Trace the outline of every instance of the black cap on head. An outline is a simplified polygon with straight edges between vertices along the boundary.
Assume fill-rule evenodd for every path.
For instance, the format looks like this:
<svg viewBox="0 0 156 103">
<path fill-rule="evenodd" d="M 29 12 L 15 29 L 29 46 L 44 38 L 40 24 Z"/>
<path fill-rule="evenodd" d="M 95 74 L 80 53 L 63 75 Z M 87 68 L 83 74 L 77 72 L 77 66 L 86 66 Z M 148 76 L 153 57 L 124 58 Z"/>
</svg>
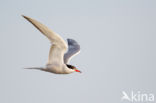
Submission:
<svg viewBox="0 0 156 103">
<path fill-rule="evenodd" d="M 67 67 L 71 69 L 75 69 L 77 67 L 67 64 L 66 65 Z"/>
</svg>

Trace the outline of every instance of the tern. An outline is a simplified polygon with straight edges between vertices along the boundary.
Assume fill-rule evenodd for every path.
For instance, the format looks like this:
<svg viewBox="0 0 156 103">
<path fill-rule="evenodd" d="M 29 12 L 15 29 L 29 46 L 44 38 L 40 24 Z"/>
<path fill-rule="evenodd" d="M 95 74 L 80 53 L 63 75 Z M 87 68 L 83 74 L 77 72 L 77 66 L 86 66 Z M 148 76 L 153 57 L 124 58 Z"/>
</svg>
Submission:
<svg viewBox="0 0 156 103">
<path fill-rule="evenodd" d="M 49 39 L 51 43 L 51 47 L 50 48 L 48 62 L 46 66 L 44 67 L 35 67 L 25 68 L 28 69 L 35 69 L 40 70 L 57 74 L 67 74 L 75 72 L 77 72 L 81 73 L 80 69 L 79 71 L 75 66 L 68 64 L 68 63 L 72 57 L 80 52 L 80 46 L 75 40 L 71 39 L 67 39 L 68 45 L 67 47 L 67 43 L 56 33 L 51 30 L 47 27 L 36 20 L 26 16 L 22 15 L 23 17 L 31 23 L 44 35 Z"/>
</svg>

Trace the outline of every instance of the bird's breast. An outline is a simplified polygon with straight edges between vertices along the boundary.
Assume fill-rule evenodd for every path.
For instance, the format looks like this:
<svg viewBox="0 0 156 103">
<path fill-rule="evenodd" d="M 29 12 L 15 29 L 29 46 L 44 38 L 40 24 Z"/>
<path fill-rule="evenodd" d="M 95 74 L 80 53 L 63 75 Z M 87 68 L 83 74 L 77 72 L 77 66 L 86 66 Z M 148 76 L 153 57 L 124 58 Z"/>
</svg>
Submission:
<svg viewBox="0 0 156 103">
<path fill-rule="evenodd" d="M 64 65 L 54 65 L 48 64 L 50 65 L 47 65 L 46 71 L 49 72 L 51 72 L 57 74 L 68 74 L 72 72 L 68 71 L 68 67 L 67 69 Z"/>
</svg>

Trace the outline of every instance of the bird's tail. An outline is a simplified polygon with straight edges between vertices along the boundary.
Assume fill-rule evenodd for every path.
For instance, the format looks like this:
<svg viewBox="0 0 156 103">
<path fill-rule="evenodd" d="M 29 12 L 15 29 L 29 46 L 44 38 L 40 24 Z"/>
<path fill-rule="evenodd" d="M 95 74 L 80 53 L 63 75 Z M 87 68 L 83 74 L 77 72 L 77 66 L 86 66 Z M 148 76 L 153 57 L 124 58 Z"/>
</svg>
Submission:
<svg viewBox="0 0 156 103">
<path fill-rule="evenodd" d="M 44 68 L 42 67 L 31 67 L 27 68 L 23 68 L 26 69 L 35 69 L 40 70 L 44 70 Z"/>
</svg>

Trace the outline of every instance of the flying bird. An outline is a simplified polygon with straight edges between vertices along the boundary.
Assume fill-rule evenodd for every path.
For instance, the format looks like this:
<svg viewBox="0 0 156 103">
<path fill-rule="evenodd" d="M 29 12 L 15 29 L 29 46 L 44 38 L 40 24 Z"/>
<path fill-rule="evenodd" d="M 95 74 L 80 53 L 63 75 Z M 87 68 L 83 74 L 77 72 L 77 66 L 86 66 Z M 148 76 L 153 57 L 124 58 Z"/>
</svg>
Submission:
<svg viewBox="0 0 156 103">
<path fill-rule="evenodd" d="M 44 35 L 51 41 L 51 46 L 50 48 L 48 62 L 46 66 L 44 67 L 37 67 L 25 68 L 28 69 L 35 69 L 40 70 L 57 74 L 67 74 L 75 72 L 77 72 L 81 73 L 82 72 L 75 67 L 75 66 L 68 64 L 70 60 L 72 57 L 80 52 L 80 46 L 75 40 L 71 39 L 67 39 L 68 45 L 67 44 L 58 34 L 54 32 L 44 25 L 39 22 L 38 21 L 26 16 L 22 15 L 23 17 L 31 23 Z"/>
</svg>

